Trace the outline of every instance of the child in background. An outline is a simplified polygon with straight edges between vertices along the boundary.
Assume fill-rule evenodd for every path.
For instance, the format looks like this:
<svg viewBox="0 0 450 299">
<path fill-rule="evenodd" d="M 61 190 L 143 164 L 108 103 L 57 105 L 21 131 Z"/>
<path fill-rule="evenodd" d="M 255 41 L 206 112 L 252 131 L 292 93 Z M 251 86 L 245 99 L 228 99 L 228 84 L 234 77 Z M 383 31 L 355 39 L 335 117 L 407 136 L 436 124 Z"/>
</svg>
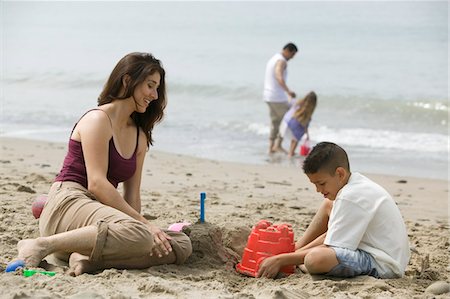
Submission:
<svg viewBox="0 0 450 299">
<path fill-rule="evenodd" d="M 309 140 L 309 134 L 308 129 L 311 118 L 316 106 L 317 102 L 317 97 L 314 91 L 310 91 L 304 98 L 297 101 L 284 116 L 279 129 L 281 138 L 275 146 L 275 149 L 283 151 L 282 146 L 282 141 L 285 137 L 291 139 L 291 142 L 288 154 L 289 158 L 290 157 L 294 156 L 298 144 L 301 139 L 306 132 L 306 139 Z"/>
</svg>

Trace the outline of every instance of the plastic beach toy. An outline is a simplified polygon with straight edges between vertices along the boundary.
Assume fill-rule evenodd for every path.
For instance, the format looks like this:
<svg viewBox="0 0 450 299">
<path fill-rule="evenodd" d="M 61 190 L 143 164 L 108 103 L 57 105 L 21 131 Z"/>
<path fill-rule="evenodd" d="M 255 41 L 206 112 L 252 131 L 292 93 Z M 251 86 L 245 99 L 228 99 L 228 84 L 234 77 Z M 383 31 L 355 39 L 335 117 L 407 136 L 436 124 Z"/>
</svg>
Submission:
<svg viewBox="0 0 450 299">
<path fill-rule="evenodd" d="M 293 252 L 295 251 L 294 234 L 290 224 L 271 225 L 273 224 L 266 220 L 260 220 L 253 228 L 248 238 L 247 245 L 243 253 L 241 263 L 236 264 L 236 270 L 241 273 L 249 276 L 256 277 L 261 262 L 266 258 L 277 254 Z M 281 272 L 287 275 L 293 274 L 295 271 L 295 265 L 287 266 L 280 269 Z"/>
<path fill-rule="evenodd" d="M 205 206 L 206 194 L 205 192 L 201 192 L 200 195 L 200 223 L 204 223 L 205 221 Z"/>
<path fill-rule="evenodd" d="M 307 156 L 311 150 L 311 148 L 309 140 L 305 140 L 303 144 L 300 147 L 300 155 L 303 156 Z"/>
<path fill-rule="evenodd" d="M 32 212 L 33 216 L 37 219 L 41 217 L 40 216 L 47 200 L 47 196 L 45 195 L 40 195 L 36 197 L 32 204 Z"/>
<path fill-rule="evenodd" d="M 24 270 L 23 271 L 23 276 L 28 277 L 32 276 L 37 273 L 49 276 L 55 276 L 56 274 L 56 272 L 50 271 L 45 271 L 30 269 L 26 269 Z"/>
<path fill-rule="evenodd" d="M 24 268 L 25 266 L 25 262 L 22 260 L 17 260 L 10 262 L 7 266 L 4 272 L 13 272 L 17 270 L 15 269 Z"/>
<path fill-rule="evenodd" d="M 168 228 L 168 230 L 172 231 L 181 232 L 183 228 L 183 227 L 191 225 L 191 223 L 187 222 L 182 222 L 178 223 L 175 223 L 171 224 Z"/>
<path fill-rule="evenodd" d="M 50 271 L 46 271 L 31 269 L 24 269 L 25 267 L 25 262 L 22 260 L 16 260 L 14 261 L 9 263 L 6 268 L 4 272 L 14 272 L 19 269 L 23 269 L 23 276 L 28 277 L 38 273 L 50 276 L 52 276 L 56 275 L 56 272 Z"/>
</svg>

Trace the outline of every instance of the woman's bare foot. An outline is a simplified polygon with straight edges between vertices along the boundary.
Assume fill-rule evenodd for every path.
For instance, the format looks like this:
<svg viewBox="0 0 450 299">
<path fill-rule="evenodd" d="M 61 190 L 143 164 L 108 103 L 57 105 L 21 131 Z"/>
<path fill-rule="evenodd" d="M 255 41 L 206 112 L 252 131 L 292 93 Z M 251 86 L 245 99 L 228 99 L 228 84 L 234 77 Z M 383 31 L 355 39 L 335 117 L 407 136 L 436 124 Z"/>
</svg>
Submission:
<svg viewBox="0 0 450 299">
<path fill-rule="evenodd" d="M 34 239 L 26 239 L 19 241 L 17 246 L 18 252 L 18 259 L 25 261 L 26 267 L 38 267 L 40 263 L 47 255 L 51 253 L 47 242 L 42 238 L 38 238 Z"/>
<path fill-rule="evenodd" d="M 71 275 L 72 276 L 76 276 L 80 275 L 84 273 L 89 273 L 93 272 L 98 269 L 98 266 L 97 266 L 89 260 L 89 257 L 75 252 L 70 255 L 69 262 L 69 268 L 67 272 L 67 274 Z"/>
</svg>

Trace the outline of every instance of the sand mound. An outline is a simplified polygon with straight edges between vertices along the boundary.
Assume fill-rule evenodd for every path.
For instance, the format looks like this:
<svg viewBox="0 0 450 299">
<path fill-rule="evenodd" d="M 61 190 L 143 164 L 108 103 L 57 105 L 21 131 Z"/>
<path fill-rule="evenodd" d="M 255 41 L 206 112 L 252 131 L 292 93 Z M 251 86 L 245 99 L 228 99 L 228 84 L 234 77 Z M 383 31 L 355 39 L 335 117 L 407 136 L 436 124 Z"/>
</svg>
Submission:
<svg viewBox="0 0 450 299">
<path fill-rule="evenodd" d="M 220 227 L 214 224 L 208 223 L 196 223 L 183 229 L 184 232 L 189 235 L 193 246 L 193 255 L 188 259 L 187 264 L 193 264 L 199 266 L 213 266 L 217 267 L 225 265 L 227 269 L 234 269 L 234 267 L 239 261 L 251 230 L 246 227 L 236 227 L 232 228 L 224 227 Z"/>
</svg>

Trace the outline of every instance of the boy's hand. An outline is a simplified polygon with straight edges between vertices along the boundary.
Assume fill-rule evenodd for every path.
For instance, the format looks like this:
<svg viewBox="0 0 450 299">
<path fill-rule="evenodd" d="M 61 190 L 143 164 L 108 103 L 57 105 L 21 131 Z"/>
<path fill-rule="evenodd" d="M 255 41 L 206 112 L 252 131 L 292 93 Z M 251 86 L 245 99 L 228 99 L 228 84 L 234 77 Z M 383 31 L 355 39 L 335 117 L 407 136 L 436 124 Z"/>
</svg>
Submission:
<svg viewBox="0 0 450 299">
<path fill-rule="evenodd" d="M 281 268 L 281 264 L 278 257 L 276 256 L 270 256 L 272 257 L 265 258 L 260 264 L 259 269 L 257 275 L 257 277 L 261 277 L 272 278 L 276 277 Z"/>
</svg>

